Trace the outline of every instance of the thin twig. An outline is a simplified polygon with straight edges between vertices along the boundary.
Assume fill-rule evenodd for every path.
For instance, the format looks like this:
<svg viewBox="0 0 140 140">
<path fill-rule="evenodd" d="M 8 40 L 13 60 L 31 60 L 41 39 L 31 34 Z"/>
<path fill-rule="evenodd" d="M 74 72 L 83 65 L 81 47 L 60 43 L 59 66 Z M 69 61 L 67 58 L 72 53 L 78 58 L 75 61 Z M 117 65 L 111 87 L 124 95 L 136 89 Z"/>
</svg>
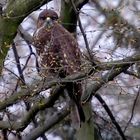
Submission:
<svg viewBox="0 0 140 140">
<path fill-rule="evenodd" d="M 136 78 L 140 79 L 140 75 L 139 75 L 136 73 L 129 70 L 125 71 L 124 72 L 124 73 L 129 75 L 132 76 L 136 77 Z"/>
<path fill-rule="evenodd" d="M 27 42 L 29 43 L 27 44 L 31 44 L 32 42 L 32 36 L 25 30 L 24 29 L 21 24 L 20 26 L 19 24 L 18 32 L 23 39 Z"/>
<path fill-rule="evenodd" d="M 95 94 L 95 96 L 102 105 L 105 110 L 109 116 L 113 124 L 115 125 L 118 132 L 122 138 L 123 140 L 127 140 L 120 126 L 117 122 L 111 111 L 106 103 L 103 99 L 99 94 Z"/>
<path fill-rule="evenodd" d="M 28 56 L 25 64 L 23 68 L 22 69 L 22 74 L 23 72 L 26 68 L 30 59 L 32 55 L 35 56 L 36 60 L 36 66 L 38 71 L 38 66 L 39 68 L 37 58 L 35 52 L 34 54 L 33 50 L 31 46 L 32 40 L 32 36 L 25 31 L 22 27 L 21 24 L 19 28 L 20 29 L 18 29 L 21 36 L 25 41 L 27 44 L 29 48 L 30 52 L 29 56 Z M 34 116 L 32 119 L 32 123 L 33 122 L 35 128 L 38 127 L 38 123 L 36 119 L 35 118 Z M 26 101 L 25 102 L 27 111 L 30 111 L 31 107 L 30 103 Z M 42 134 L 41 136 L 43 140 L 47 140 L 47 136 L 46 138 L 45 134 Z"/>
<path fill-rule="evenodd" d="M 124 134 L 125 132 L 133 118 L 134 114 L 135 107 L 140 93 L 140 87 L 138 91 L 138 92 L 134 101 L 133 104 L 132 110 L 130 118 L 127 123 L 124 129 Z"/>
<path fill-rule="evenodd" d="M 77 9 L 73 1 L 74 0 L 71 0 L 72 5 L 75 12 L 75 14 L 77 14 L 78 15 L 78 19 L 79 27 L 83 36 L 85 43 L 86 47 L 89 57 L 90 61 L 91 61 L 93 66 L 97 66 L 96 65 L 93 60 L 93 58 L 89 45 L 86 35 L 81 22 L 79 15 L 79 11 Z"/>
<path fill-rule="evenodd" d="M 16 46 L 14 42 L 13 41 L 12 46 L 13 51 L 15 58 L 17 67 L 19 75 L 20 78 L 23 84 L 25 84 L 25 80 L 22 70 L 20 63 L 20 59 L 19 61 L 20 58 L 18 54 Z"/>
<path fill-rule="evenodd" d="M 18 29 L 18 31 L 21 37 L 24 39 L 28 46 L 30 51 L 30 54 L 26 61 L 26 63 L 22 70 L 23 72 L 25 70 L 26 66 L 28 63 L 28 62 L 33 54 L 34 57 L 35 55 L 36 65 L 37 71 L 39 71 L 39 66 L 36 54 L 33 52 L 31 44 L 33 40 L 31 35 L 25 31 L 23 27 L 20 25 Z"/>
</svg>

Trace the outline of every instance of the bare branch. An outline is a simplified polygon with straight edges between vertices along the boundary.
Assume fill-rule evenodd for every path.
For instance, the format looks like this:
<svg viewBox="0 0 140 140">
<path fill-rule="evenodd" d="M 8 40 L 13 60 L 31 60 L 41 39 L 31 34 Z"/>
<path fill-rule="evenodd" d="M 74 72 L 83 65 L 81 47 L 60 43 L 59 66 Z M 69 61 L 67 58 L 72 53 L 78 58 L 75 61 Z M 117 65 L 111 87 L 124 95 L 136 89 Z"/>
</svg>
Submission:
<svg viewBox="0 0 140 140">
<path fill-rule="evenodd" d="M 102 105 L 106 111 L 112 122 L 115 126 L 116 126 L 117 130 L 122 138 L 122 140 L 127 140 L 121 128 L 117 122 L 111 111 L 106 103 L 99 94 L 95 94 L 95 96 Z"/>
<path fill-rule="evenodd" d="M 124 73 L 129 75 L 132 76 L 136 77 L 136 78 L 140 79 L 140 75 L 132 71 L 127 70 L 127 71 L 124 72 Z"/>
<path fill-rule="evenodd" d="M 55 79 L 47 81 L 36 81 L 30 88 L 26 86 L 22 87 L 23 88 L 20 92 L 16 93 L 16 92 L 5 101 L 0 102 L 0 110 L 4 109 L 9 106 L 20 100 L 24 99 L 25 97 L 29 97 L 37 94 L 44 90 L 47 90 L 49 88 L 58 84 L 58 85 L 62 85 L 68 82 L 73 82 L 80 81 L 86 78 L 88 78 L 88 76 L 90 76 L 91 69 L 95 70 L 93 69 L 95 68 L 89 67 L 89 71 L 85 73 L 83 72 L 79 72 L 79 73 L 68 76 L 66 78 L 62 79 Z M 135 62 L 140 61 L 140 56 L 138 55 L 133 55 L 135 56 L 128 57 L 122 60 L 118 61 L 111 62 L 108 67 L 108 63 L 105 64 L 101 67 L 107 67 L 114 68 L 112 72 L 107 73 L 106 75 L 101 78 L 98 79 L 97 83 L 96 83 L 89 88 L 91 88 L 96 92 L 99 88 L 103 86 L 103 84 L 109 81 L 113 80 L 113 78 L 114 78 L 122 72 L 127 70 L 126 69 L 135 63 Z M 42 86 L 43 84 L 43 88 Z"/>
<path fill-rule="evenodd" d="M 63 88 L 59 86 L 57 86 L 49 98 L 45 99 L 42 100 L 41 103 L 39 101 L 34 105 L 32 107 L 27 113 L 21 120 L 20 122 L 6 121 L 0 121 L 0 129 L 8 129 L 20 131 L 24 130 L 32 120 L 32 119 L 40 110 L 44 110 L 46 108 L 53 106 L 54 102 L 58 99 L 59 95 L 62 94 L 63 90 Z"/>
<path fill-rule="evenodd" d="M 24 137 L 23 136 L 23 140 L 34 140 L 40 136 L 42 134 L 50 129 L 55 125 L 57 124 L 65 118 L 70 112 L 69 108 L 71 107 L 67 105 L 67 106 L 55 114 L 48 120 L 45 121 L 44 124 L 41 125 L 36 128 L 31 132 L 30 133 L 30 134 Z"/>
<path fill-rule="evenodd" d="M 6 56 L 9 49 L 9 46 L 14 38 L 17 32 L 17 29 L 19 25 L 25 17 L 35 10 L 36 10 L 41 6 L 52 0 L 11 0 L 13 1 L 8 1 L 8 3 L 4 11 L 3 12 L 2 16 L 0 16 L 0 55 L 0 65 L 1 67 L 3 63 L 2 63 Z"/>
<path fill-rule="evenodd" d="M 7 100 L 0 103 L 0 110 L 4 109 L 9 106 L 21 100 L 28 99 L 31 97 L 35 96 L 35 95 L 40 93 L 42 91 L 52 87 L 58 85 L 58 90 L 61 91 L 65 88 L 65 83 L 70 82 L 76 81 L 80 81 L 88 77 L 89 76 L 88 73 L 81 73 L 77 74 L 71 75 L 63 79 L 54 79 L 50 81 L 44 81 L 37 83 L 29 88 L 24 87 L 24 89 L 20 92 L 14 94 L 9 98 Z M 98 90 L 99 89 L 105 84 L 112 80 L 121 73 L 130 67 L 135 62 L 131 63 L 128 63 L 127 60 L 130 61 L 138 61 L 138 59 L 140 56 L 132 56 L 134 57 L 129 57 L 123 60 L 122 62 L 126 62 L 127 63 L 123 63 L 117 67 L 118 65 L 114 65 L 113 69 L 106 74 L 102 77 L 102 76 L 95 81 L 94 84 L 93 84 L 88 87 L 87 86 L 87 90 L 90 90 L 89 94 L 84 96 L 83 102 L 86 102 L 90 100 L 92 96 L 94 96 Z M 55 95 L 54 92 L 48 99 L 44 99 L 42 103 L 44 104 L 42 104 L 36 103 L 27 114 L 21 121 L 21 123 L 14 122 L 10 122 L 9 124 L 6 122 L 1 121 L 0 127 L 2 128 L 3 127 L 8 129 L 10 127 L 11 129 L 18 130 L 22 130 L 28 125 L 32 118 L 34 116 L 41 110 L 43 110 L 48 107 L 52 106 L 59 96 L 58 91 Z"/>
<path fill-rule="evenodd" d="M 78 19 L 79 27 L 83 36 L 85 43 L 87 51 L 89 56 L 89 60 L 92 62 L 92 66 L 96 66 L 96 65 L 93 60 L 92 52 L 91 52 L 87 38 L 82 25 L 79 15 L 79 9 L 78 11 L 75 4 L 74 4 L 73 0 L 71 0 L 72 5 L 76 15 L 78 15 Z"/>
<path fill-rule="evenodd" d="M 32 42 L 32 37 L 28 32 L 23 29 L 22 25 L 19 25 L 18 32 L 25 41 L 29 43 L 27 44 L 31 44 Z"/>
<path fill-rule="evenodd" d="M 98 79 L 95 83 L 90 85 L 90 87 L 88 87 L 89 92 L 85 91 L 87 92 L 84 92 L 89 94 L 84 96 L 86 97 L 83 97 L 83 103 L 88 101 L 91 100 L 92 96 L 94 96 L 96 94 L 96 90 L 97 91 L 104 85 L 110 81 L 111 81 L 117 76 L 121 73 L 125 71 L 132 65 L 134 64 L 132 63 L 130 64 L 126 64 L 121 67 L 113 67 L 113 69 L 108 72 L 103 76 L 100 78 L 98 78 Z"/>
<path fill-rule="evenodd" d="M 135 107 L 138 100 L 138 99 L 140 92 L 140 87 L 138 91 L 138 92 L 134 101 L 133 104 L 132 110 L 130 118 L 127 123 L 124 129 L 124 133 L 131 122 L 132 118 L 133 119 Z"/>
<path fill-rule="evenodd" d="M 20 79 L 19 77 L 19 79 L 23 82 L 21 83 L 25 84 L 25 80 L 22 69 L 20 63 L 20 59 L 19 61 L 20 58 L 18 54 L 16 46 L 14 42 L 13 41 L 12 46 L 13 51 L 15 58 L 17 67 Z"/>
</svg>

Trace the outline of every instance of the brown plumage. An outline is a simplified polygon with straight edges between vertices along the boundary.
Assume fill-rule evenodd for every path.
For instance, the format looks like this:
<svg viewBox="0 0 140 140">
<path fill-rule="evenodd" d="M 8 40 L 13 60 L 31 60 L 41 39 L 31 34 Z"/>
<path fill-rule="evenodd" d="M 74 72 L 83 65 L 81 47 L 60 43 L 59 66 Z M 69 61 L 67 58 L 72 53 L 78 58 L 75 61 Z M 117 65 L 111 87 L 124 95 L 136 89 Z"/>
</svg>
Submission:
<svg viewBox="0 0 140 140">
<path fill-rule="evenodd" d="M 39 55 L 39 60 L 40 74 L 44 77 L 48 77 L 48 76 L 64 78 L 68 75 L 73 74 L 80 71 L 81 70 L 80 65 L 81 67 L 81 53 L 78 47 L 78 45 L 74 37 L 62 26 L 58 23 L 58 16 L 54 11 L 46 9 L 41 12 L 38 19 L 37 24 L 37 29 L 35 33 L 34 34 L 34 47 L 35 45 L 37 52 L 38 57 Z M 79 113 L 80 120 L 84 122 L 85 120 L 84 112 L 83 111 L 80 100 L 82 91 L 81 83 L 67 83 L 66 87 L 68 91 L 69 95 L 76 105 Z"/>
</svg>

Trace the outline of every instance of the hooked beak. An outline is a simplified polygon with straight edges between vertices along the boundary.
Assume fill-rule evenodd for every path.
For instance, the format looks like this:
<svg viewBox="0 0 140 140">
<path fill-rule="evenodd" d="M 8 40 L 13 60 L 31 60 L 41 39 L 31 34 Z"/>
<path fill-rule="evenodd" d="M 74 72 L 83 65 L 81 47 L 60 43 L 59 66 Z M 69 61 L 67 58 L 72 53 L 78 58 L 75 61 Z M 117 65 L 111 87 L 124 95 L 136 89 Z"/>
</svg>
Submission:
<svg viewBox="0 0 140 140">
<path fill-rule="evenodd" d="M 50 28 L 53 24 L 52 19 L 49 17 L 46 18 L 45 26 L 48 28 Z"/>
</svg>

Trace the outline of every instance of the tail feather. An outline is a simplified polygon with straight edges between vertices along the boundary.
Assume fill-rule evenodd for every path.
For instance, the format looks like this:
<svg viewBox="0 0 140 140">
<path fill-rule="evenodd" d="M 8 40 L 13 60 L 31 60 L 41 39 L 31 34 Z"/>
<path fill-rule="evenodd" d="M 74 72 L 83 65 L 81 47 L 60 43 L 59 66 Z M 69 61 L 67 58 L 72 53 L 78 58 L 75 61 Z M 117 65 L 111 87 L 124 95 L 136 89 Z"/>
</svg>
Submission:
<svg viewBox="0 0 140 140">
<path fill-rule="evenodd" d="M 66 89 L 68 90 L 68 93 L 70 97 L 74 102 L 77 108 L 78 113 L 80 120 L 80 122 L 85 122 L 85 116 L 81 103 L 81 97 L 82 89 L 81 84 L 77 83 L 69 83 L 66 85 Z"/>
<path fill-rule="evenodd" d="M 85 122 L 85 115 L 83 109 L 81 105 L 78 105 L 76 104 L 78 110 L 79 116 L 81 122 Z"/>
</svg>

